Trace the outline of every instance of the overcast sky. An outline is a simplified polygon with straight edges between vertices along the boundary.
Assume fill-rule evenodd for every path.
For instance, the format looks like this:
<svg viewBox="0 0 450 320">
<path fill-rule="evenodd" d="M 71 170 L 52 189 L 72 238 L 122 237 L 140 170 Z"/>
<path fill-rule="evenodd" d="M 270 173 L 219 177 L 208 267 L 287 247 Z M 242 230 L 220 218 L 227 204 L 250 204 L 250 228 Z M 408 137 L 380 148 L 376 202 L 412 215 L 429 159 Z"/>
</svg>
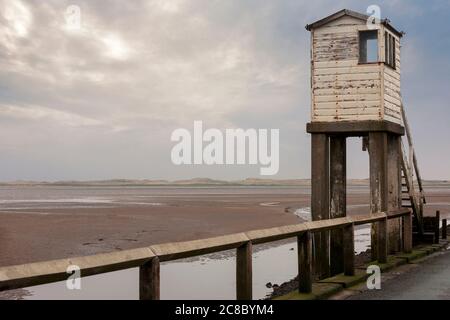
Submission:
<svg viewBox="0 0 450 320">
<path fill-rule="evenodd" d="M 0 180 L 48 180 L 129 178 L 172 179 L 206 177 L 232 180 L 259 176 L 259 166 L 174 166 L 170 160 L 171 132 L 178 127 L 192 130 L 194 120 L 203 120 L 204 127 L 227 128 L 280 128 L 280 170 L 276 178 L 310 178 L 310 138 L 304 128 L 310 117 L 309 38 L 305 25 L 343 8 L 364 12 L 369 5 L 378 4 L 395 27 L 406 32 L 402 45 L 402 92 L 411 124 L 422 174 L 427 179 L 450 179 L 450 1 L 372 1 L 226 0 L 70 1 L 56 0 L 38 1 L 0 0 Z M 356 139 L 350 143 L 348 155 L 349 175 L 352 179 L 368 177 L 368 158 Z M 81 29 L 75 29 L 66 23 L 65 14 L 68 5 L 77 5 L 81 10 Z"/>
</svg>

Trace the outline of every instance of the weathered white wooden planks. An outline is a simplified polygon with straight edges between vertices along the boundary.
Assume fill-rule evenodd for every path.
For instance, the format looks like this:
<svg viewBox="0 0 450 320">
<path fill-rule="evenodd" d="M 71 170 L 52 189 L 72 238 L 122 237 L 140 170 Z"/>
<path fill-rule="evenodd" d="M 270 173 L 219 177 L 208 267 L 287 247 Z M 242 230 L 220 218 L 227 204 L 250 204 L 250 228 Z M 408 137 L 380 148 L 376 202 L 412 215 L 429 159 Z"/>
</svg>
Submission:
<svg viewBox="0 0 450 320">
<path fill-rule="evenodd" d="M 313 116 L 313 120 L 311 121 L 324 122 L 347 121 L 364 121 L 368 120 L 375 121 L 379 120 L 379 116 L 371 115 L 349 115 L 351 116 L 345 115 L 341 115 L 343 116 Z"/>
<path fill-rule="evenodd" d="M 314 95 L 318 98 L 322 96 L 335 95 L 352 95 L 371 94 L 375 94 L 379 95 L 381 89 L 379 84 L 374 86 L 362 87 L 344 86 L 329 88 L 313 88 L 314 92 Z"/>
<path fill-rule="evenodd" d="M 401 85 L 400 62 L 400 42 L 398 36 L 391 34 L 395 39 L 395 69 L 391 68 L 390 66 L 384 65 L 383 70 L 383 79 L 384 83 L 383 98 L 383 102 L 384 106 L 383 111 L 383 119 L 400 124 L 402 124 L 401 107 Z"/>
<path fill-rule="evenodd" d="M 385 31 L 393 34 L 382 25 L 378 28 L 379 49 L 378 54 L 380 63 L 359 64 L 359 32 L 367 29 L 365 22 L 350 16 L 344 16 L 314 30 L 311 39 L 311 59 L 312 117 L 312 121 L 341 121 L 364 120 L 386 120 L 401 124 L 400 63 L 400 41 L 398 36 L 394 35 L 395 41 L 395 54 L 396 64 L 394 69 L 385 65 L 384 42 Z"/>
<path fill-rule="evenodd" d="M 347 74 L 325 75 L 320 75 L 314 76 L 314 80 L 315 82 L 338 81 L 342 81 L 363 80 L 380 80 L 381 76 L 379 72 L 370 72 L 366 73 L 351 73 Z"/>
<path fill-rule="evenodd" d="M 322 103 L 323 102 L 333 102 L 337 103 L 344 102 L 356 102 L 354 101 L 363 102 L 368 101 L 375 102 L 379 102 L 380 97 L 379 92 L 375 92 L 377 93 L 367 94 L 369 93 L 363 94 L 342 94 L 324 95 L 320 95 L 315 97 L 315 100 L 316 104 Z"/>
<path fill-rule="evenodd" d="M 316 66 L 315 75 L 336 75 L 345 74 L 366 73 L 374 73 L 379 72 L 380 68 L 378 65 L 353 65 L 355 66 L 341 67 L 339 67 L 341 66 L 325 68 L 317 67 Z"/>
<path fill-rule="evenodd" d="M 354 108 L 348 108 L 326 109 L 319 109 L 315 111 L 315 116 L 334 116 L 338 117 L 343 116 L 349 116 L 353 115 L 358 116 L 371 116 L 369 115 L 379 116 L 379 112 L 380 110 L 378 106 L 374 107 L 366 107 L 360 108 L 362 107 Z"/>
</svg>

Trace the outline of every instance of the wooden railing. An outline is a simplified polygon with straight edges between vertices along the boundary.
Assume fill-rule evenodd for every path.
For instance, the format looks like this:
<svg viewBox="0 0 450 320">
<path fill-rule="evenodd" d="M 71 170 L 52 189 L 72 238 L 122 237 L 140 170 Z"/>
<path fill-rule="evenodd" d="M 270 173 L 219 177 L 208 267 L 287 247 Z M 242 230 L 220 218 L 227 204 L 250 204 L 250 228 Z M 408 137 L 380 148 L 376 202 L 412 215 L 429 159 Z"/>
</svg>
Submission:
<svg viewBox="0 0 450 320">
<path fill-rule="evenodd" d="M 66 280 L 68 277 L 67 268 L 72 265 L 79 266 L 82 277 L 126 269 L 139 267 L 139 284 L 140 300 L 160 299 L 160 262 L 169 261 L 232 249 L 236 249 L 236 299 L 252 299 L 252 245 L 270 242 L 289 238 L 297 237 L 298 247 L 299 292 L 311 293 L 313 280 L 312 259 L 312 233 L 343 228 L 344 265 L 345 275 L 354 275 L 354 226 L 378 222 L 378 262 L 382 263 L 387 261 L 388 252 L 387 219 L 403 218 L 403 250 L 409 253 L 412 249 L 412 220 L 411 211 L 407 209 L 397 211 L 324 220 L 251 231 L 205 239 L 183 242 L 159 244 L 143 248 L 133 249 L 110 253 L 10 266 L 0 267 L 0 291 L 20 288 Z"/>
<path fill-rule="evenodd" d="M 401 145 L 402 151 L 401 160 L 402 168 L 409 195 L 410 200 L 414 214 L 417 220 L 419 234 L 423 234 L 423 205 L 426 204 L 426 200 L 423 188 L 423 184 L 418 165 L 416 154 L 414 149 L 411 131 L 404 107 L 403 102 L 401 105 L 402 120 L 405 128 L 408 145 L 408 153 L 402 141 Z M 414 174 L 415 174 L 418 187 L 418 193 L 416 190 L 414 183 Z"/>
<path fill-rule="evenodd" d="M 407 157 L 408 161 L 405 161 L 405 167 L 407 166 L 409 170 L 410 179 L 412 183 L 414 180 L 414 175 L 415 173 L 418 186 L 420 199 L 426 205 L 426 200 L 424 192 L 422 180 L 418 165 L 417 157 L 415 151 L 413 144 L 412 135 L 411 131 L 404 107 L 402 102 L 401 107 L 403 123 L 405 128 L 408 145 L 408 152 L 409 156 Z M 404 154 L 406 155 L 406 151 Z"/>
</svg>

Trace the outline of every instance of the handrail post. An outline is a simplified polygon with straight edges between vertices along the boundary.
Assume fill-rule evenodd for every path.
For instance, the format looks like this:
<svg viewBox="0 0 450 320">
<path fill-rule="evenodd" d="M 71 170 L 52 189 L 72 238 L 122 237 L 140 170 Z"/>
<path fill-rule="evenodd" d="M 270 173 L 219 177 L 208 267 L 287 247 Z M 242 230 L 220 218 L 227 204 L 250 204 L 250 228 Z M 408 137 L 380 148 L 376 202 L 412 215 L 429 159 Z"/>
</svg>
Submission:
<svg viewBox="0 0 450 320">
<path fill-rule="evenodd" d="M 388 247 L 387 226 L 387 218 L 384 218 L 378 222 L 378 241 L 377 245 L 378 249 L 378 262 L 381 263 L 385 263 L 387 262 L 388 252 Z"/>
<path fill-rule="evenodd" d="M 354 227 L 353 223 L 348 226 L 345 226 L 343 230 L 343 245 L 344 255 L 343 253 L 344 259 L 344 275 L 349 276 L 353 276 L 355 273 L 355 267 L 354 244 Z"/>
<path fill-rule="evenodd" d="M 435 224 L 435 243 L 438 244 L 439 244 L 439 240 L 440 232 L 439 228 L 440 218 L 440 211 L 438 210 L 436 211 Z"/>
<path fill-rule="evenodd" d="M 140 300 L 160 300 L 160 262 L 158 257 L 154 257 L 149 261 L 140 266 L 139 275 L 139 294 Z"/>
<path fill-rule="evenodd" d="M 403 227 L 403 249 L 405 253 L 411 253 L 412 249 L 412 213 L 410 210 L 409 214 L 402 217 Z"/>
<path fill-rule="evenodd" d="M 298 274 L 299 282 L 299 293 L 308 293 L 312 292 L 312 238 L 310 231 L 307 231 L 297 237 L 298 251 L 298 266 L 299 276 Z"/>
<path fill-rule="evenodd" d="M 237 300 L 252 300 L 252 244 L 249 240 L 248 242 L 241 246 L 236 249 L 236 296 Z"/>
<path fill-rule="evenodd" d="M 442 239 L 446 240 L 447 238 L 447 219 L 443 219 L 442 222 Z"/>
</svg>

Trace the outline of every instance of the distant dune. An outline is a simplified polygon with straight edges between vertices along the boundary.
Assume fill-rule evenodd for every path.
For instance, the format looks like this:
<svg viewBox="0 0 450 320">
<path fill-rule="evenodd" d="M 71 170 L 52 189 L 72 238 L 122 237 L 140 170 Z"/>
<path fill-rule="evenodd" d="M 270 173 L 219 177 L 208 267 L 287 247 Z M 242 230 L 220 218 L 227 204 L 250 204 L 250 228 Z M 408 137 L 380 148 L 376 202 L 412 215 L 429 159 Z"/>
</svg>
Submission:
<svg viewBox="0 0 450 320">
<path fill-rule="evenodd" d="M 22 180 L 6 182 L 0 182 L 0 186 L 209 186 L 207 185 L 216 186 L 310 186 L 310 179 L 271 179 L 249 178 L 242 180 L 227 181 L 225 180 L 218 180 L 207 178 L 192 178 L 194 179 L 178 180 L 173 181 L 163 180 L 154 180 L 144 179 L 140 180 L 126 179 L 97 180 L 87 181 L 57 181 L 53 182 L 39 181 L 28 181 Z M 428 180 L 423 183 L 428 186 L 443 186 L 450 185 L 449 180 L 435 181 Z M 368 179 L 352 179 L 348 180 L 348 185 L 368 185 Z"/>
<path fill-rule="evenodd" d="M 5 186 L 47 186 L 45 185 L 54 186 L 205 186 L 209 185 L 214 186 L 290 186 L 310 185 L 310 179 L 296 179 L 284 180 L 266 179 L 250 178 L 243 180 L 226 181 L 207 178 L 192 178 L 194 179 L 177 180 L 173 181 L 163 180 L 157 180 L 141 179 L 143 180 L 125 179 L 97 180 L 87 181 L 56 181 L 52 182 L 42 181 L 21 181 L 0 182 L 0 185 Z"/>
</svg>

